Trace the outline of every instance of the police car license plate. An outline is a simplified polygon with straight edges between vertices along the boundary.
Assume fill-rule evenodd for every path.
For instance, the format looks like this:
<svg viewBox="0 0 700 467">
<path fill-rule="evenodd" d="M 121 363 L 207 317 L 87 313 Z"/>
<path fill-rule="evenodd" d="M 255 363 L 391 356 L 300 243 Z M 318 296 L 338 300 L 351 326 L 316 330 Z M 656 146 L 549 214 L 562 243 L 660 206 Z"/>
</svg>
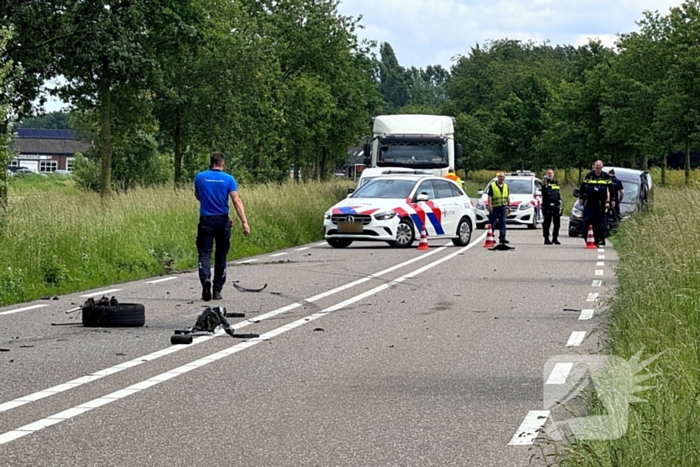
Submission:
<svg viewBox="0 0 700 467">
<path fill-rule="evenodd" d="M 350 222 L 346 221 L 342 221 L 338 223 L 338 233 L 342 234 L 355 233 L 363 233 L 363 225 L 361 221 L 352 221 Z"/>
</svg>

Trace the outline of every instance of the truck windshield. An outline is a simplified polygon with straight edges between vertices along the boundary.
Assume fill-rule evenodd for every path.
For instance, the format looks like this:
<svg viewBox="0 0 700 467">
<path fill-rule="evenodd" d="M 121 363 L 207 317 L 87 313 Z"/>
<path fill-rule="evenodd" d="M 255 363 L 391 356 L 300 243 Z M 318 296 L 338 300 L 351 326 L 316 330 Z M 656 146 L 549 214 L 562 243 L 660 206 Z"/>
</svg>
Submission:
<svg viewBox="0 0 700 467">
<path fill-rule="evenodd" d="M 410 141 L 402 141 L 400 142 L 384 142 L 380 144 L 380 149 L 377 161 L 377 166 L 382 167 L 400 167 L 423 168 L 444 168 L 449 166 L 447 159 L 446 145 L 442 142 Z"/>
</svg>

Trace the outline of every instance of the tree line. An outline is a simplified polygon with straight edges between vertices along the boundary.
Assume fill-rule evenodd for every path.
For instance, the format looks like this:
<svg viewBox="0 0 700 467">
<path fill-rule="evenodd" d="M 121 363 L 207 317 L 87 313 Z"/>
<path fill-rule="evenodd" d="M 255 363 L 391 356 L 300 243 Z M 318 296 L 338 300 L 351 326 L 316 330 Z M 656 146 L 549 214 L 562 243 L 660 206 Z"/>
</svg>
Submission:
<svg viewBox="0 0 700 467">
<path fill-rule="evenodd" d="M 586 168 L 597 158 L 611 164 L 645 168 L 652 164 L 666 166 L 668 152 L 683 151 L 688 172 L 691 153 L 698 145 L 700 134 L 700 47 L 700 0 L 690 0 L 664 14 L 643 12 L 637 31 L 621 34 L 614 49 L 595 41 L 576 46 L 497 39 L 471 48 L 453 61 L 450 71 L 438 65 L 422 69 L 401 67 L 390 44 L 381 43 L 376 57 L 374 42 L 357 39 L 362 19 L 339 15 L 336 0 L 176 0 L 6 0 L 0 7 L 0 136 L 7 140 L 12 122 L 31 115 L 46 80 L 60 78 L 52 92 L 71 105 L 70 125 L 92 144 L 87 170 L 92 169 L 92 185 L 108 196 L 113 186 L 186 181 L 206 163 L 206 155 L 215 148 L 228 154 L 228 164 L 242 181 L 266 182 L 286 180 L 293 165 L 296 179 L 327 179 L 346 158 L 348 148 L 370 133 L 370 117 L 380 113 L 426 113 L 452 115 L 456 118 L 456 140 L 464 146 L 464 170 L 499 168 L 540 170 L 546 166 Z M 0 156 L 7 160 L 6 144 L 0 144 Z"/>
</svg>

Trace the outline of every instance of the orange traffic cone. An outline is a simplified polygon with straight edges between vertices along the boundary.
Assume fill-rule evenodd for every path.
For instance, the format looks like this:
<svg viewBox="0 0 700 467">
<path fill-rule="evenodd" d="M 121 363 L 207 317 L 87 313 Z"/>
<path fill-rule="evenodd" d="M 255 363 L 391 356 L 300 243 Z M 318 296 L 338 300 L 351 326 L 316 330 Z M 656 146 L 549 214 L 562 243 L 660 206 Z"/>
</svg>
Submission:
<svg viewBox="0 0 700 467">
<path fill-rule="evenodd" d="M 493 232 L 491 224 L 487 224 L 487 236 L 484 244 L 484 248 L 490 248 L 496 245 Z"/>
<path fill-rule="evenodd" d="M 429 246 L 427 240 L 427 232 L 425 226 L 424 224 L 421 230 L 421 235 L 419 245 L 417 249 L 418 250 L 428 250 Z"/>
<path fill-rule="evenodd" d="M 586 244 L 585 248 L 588 249 L 596 249 L 598 248 L 596 244 L 594 235 L 592 225 L 589 225 Z"/>
</svg>

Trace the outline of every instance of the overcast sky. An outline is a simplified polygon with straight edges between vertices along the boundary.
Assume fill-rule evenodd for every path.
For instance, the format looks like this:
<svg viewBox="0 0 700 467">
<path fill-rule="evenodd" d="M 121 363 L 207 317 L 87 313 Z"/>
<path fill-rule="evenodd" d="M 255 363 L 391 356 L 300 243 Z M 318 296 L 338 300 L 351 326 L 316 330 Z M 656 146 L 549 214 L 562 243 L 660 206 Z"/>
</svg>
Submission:
<svg viewBox="0 0 700 467">
<path fill-rule="evenodd" d="M 507 38 L 540 43 L 580 45 L 587 43 L 589 38 L 599 38 L 605 45 L 613 46 L 618 33 L 632 32 L 638 29 L 635 22 L 641 19 L 644 10 L 657 11 L 666 17 L 670 8 L 683 4 L 681 0 L 340 0 L 339 13 L 355 17 L 362 15 L 360 37 L 391 44 L 401 66 L 424 68 L 428 65 L 441 65 L 449 70 L 454 56 L 468 54 L 472 46 L 491 40 Z"/>
</svg>

